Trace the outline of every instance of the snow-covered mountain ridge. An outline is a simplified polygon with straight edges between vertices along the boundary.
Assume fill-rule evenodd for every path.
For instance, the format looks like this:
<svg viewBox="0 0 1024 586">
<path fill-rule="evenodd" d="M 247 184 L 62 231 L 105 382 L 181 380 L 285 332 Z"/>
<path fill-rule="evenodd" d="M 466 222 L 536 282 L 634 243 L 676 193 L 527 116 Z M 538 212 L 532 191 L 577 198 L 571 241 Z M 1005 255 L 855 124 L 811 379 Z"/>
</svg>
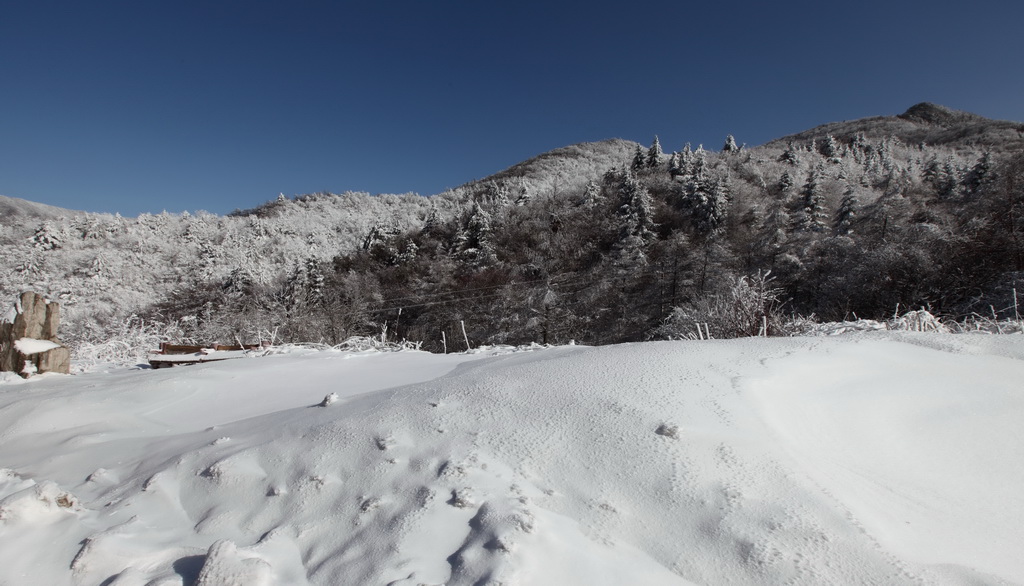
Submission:
<svg viewBox="0 0 1024 586">
<path fill-rule="evenodd" d="M 0 195 L 0 225 L 13 225 L 15 220 L 23 221 L 28 220 L 49 219 L 61 217 L 67 217 L 82 214 L 83 212 L 48 205 L 17 198 L 9 197 Z"/>
<path fill-rule="evenodd" d="M 872 117 L 863 119 L 830 123 L 772 141 L 768 144 L 784 145 L 790 142 L 803 142 L 815 139 L 822 140 L 831 135 L 836 138 L 850 140 L 860 133 L 875 139 L 895 137 L 910 145 L 924 144 L 935 146 L 947 146 L 957 150 L 985 150 L 997 153 L 1007 153 L 1020 152 L 1024 147 L 1024 123 L 1010 121 L 994 120 L 971 113 L 952 109 L 932 103 L 924 102 L 913 106 L 900 115 Z"/>
<path fill-rule="evenodd" d="M 474 343 L 584 342 L 598 344 L 693 333 L 693 324 L 714 322 L 708 308 L 743 279 L 769 272 L 787 311 L 838 321 L 856 316 L 880 319 L 899 309 L 926 307 L 957 319 L 977 313 L 1013 316 L 1013 290 L 1024 289 L 1024 202 L 1019 189 L 1024 173 L 1020 124 L 993 120 L 921 103 L 901 115 L 827 125 L 743 151 L 729 141 L 720 153 L 687 146 L 671 154 L 624 140 L 585 143 L 551 151 L 489 177 L 434 196 L 320 193 L 284 198 L 233 214 L 145 214 L 134 219 L 100 214 L 2 216 L 0 240 L 7 254 L 0 261 L 0 298 L 33 289 L 65 304 L 65 334 L 73 346 L 119 336 L 133 313 L 169 328 L 160 335 L 204 342 L 242 338 L 251 342 L 275 333 L 286 340 L 339 342 L 352 335 L 387 335 L 421 342 L 436 351 L 465 324 Z"/>
<path fill-rule="evenodd" d="M 0 584 L 392 584 L 396 585 L 547 584 L 1003 584 L 1024 582 L 1017 544 L 1023 542 L 1024 399 L 1016 382 L 1024 376 L 1024 336 L 880 334 L 851 337 L 643 343 L 596 348 L 563 347 L 501 355 L 467 354 L 303 352 L 161 371 L 129 370 L 0 382 Z M 331 392 L 339 399 L 326 407 L 316 406 Z"/>
</svg>

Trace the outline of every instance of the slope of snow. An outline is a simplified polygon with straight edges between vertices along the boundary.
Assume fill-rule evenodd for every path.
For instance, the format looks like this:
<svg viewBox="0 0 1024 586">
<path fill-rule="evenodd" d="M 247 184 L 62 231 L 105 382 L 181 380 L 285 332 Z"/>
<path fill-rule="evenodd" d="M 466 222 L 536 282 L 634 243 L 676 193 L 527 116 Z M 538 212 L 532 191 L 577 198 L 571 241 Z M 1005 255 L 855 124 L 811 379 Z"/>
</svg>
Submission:
<svg viewBox="0 0 1024 586">
<path fill-rule="evenodd" d="M 0 381 L 0 584 L 763 584 L 995 584 L 1024 582 L 1024 561 L 1015 549 L 1024 541 L 1024 393 L 1024 337 L 873 333 L 855 337 L 648 343 L 595 348 L 567 347 L 500 355 L 307 352 L 154 371 L 136 370 Z"/>
</svg>

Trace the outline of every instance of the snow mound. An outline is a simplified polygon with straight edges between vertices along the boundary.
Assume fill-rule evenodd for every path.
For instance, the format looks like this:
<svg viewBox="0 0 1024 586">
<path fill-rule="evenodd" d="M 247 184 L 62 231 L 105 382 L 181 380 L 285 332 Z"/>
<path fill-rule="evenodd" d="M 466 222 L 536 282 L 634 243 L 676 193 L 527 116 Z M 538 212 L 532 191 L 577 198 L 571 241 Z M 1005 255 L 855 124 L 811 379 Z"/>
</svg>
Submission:
<svg viewBox="0 0 1024 586">
<path fill-rule="evenodd" d="M 0 581 L 63 584 L 522 584 L 948 584 L 1024 582 L 1024 563 L 1014 549 L 1024 541 L 1024 398 L 1015 383 L 1024 377 L 1024 336 L 968 336 L 878 332 L 855 337 L 674 342 L 438 356 L 417 352 L 383 353 L 303 352 L 168 370 L 97 373 L 5 387 L 0 398 L 0 517 Z"/>
<path fill-rule="evenodd" d="M 0 501 L 0 520 L 8 526 L 39 523 L 57 517 L 61 517 L 63 513 L 72 514 L 82 509 L 77 497 L 60 489 L 58 485 L 50 480 L 39 484 L 32 483 L 32 485 L 7 496 Z"/>
</svg>

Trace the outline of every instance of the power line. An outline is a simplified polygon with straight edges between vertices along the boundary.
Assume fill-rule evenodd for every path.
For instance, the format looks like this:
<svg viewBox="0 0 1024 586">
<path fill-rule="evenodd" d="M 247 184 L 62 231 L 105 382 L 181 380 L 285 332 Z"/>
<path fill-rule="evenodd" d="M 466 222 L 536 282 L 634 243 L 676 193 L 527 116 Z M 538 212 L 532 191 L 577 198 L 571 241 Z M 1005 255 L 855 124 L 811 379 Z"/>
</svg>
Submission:
<svg viewBox="0 0 1024 586">
<path fill-rule="evenodd" d="M 460 302 L 471 302 L 488 300 L 508 296 L 504 292 L 485 295 L 454 297 L 450 299 L 440 299 L 440 298 L 458 294 L 504 288 L 522 285 L 534 285 L 544 283 L 550 290 L 575 285 L 580 287 L 573 291 L 561 291 L 562 294 L 576 294 L 600 283 L 613 283 L 617 281 L 625 282 L 629 277 L 616 276 L 618 277 L 599 277 L 595 278 L 557 281 L 546 279 L 512 282 L 491 286 L 452 290 L 401 297 L 389 298 L 381 301 L 380 305 L 408 299 L 413 300 L 422 299 L 426 300 L 419 303 L 392 305 L 367 309 L 368 312 L 376 313 L 442 305 Z M 645 276 L 671 274 L 654 268 L 644 270 L 641 274 Z M 629 297 L 639 296 L 640 292 L 625 293 Z M 664 304 L 666 301 L 657 301 L 651 305 Z M 570 273 L 578 276 L 580 273 Z"/>
</svg>

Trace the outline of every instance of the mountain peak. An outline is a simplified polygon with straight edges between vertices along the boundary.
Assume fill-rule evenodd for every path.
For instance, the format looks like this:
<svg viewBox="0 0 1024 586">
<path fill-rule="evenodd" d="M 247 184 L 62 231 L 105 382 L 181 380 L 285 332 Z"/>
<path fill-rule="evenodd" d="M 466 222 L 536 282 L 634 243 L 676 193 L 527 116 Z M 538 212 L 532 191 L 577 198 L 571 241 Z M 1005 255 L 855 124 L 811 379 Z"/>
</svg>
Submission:
<svg viewBox="0 0 1024 586">
<path fill-rule="evenodd" d="M 877 139 L 896 137 L 906 144 L 944 145 L 981 152 L 1006 153 L 1019 152 L 1024 146 L 1024 123 L 989 119 L 980 115 L 955 109 L 929 102 L 922 102 L 912 106 L 903 113 L 895 116 L 879 116 L 826 124 L 767 143 L 778 146 L 794 142 L 809 142 L 831 136 L 849 142 L 859 135 Z"/>
<path fill-rule="evenodd" d="M 981 121 L 986 119 L 978 115 L 945 107 L 941 105 L 928 102 L 922 102 L 912 106 L 902 114 L 897 117 L 909 121 L 935 125 L 948 128 L 968 122 Z"/>
</svg>

